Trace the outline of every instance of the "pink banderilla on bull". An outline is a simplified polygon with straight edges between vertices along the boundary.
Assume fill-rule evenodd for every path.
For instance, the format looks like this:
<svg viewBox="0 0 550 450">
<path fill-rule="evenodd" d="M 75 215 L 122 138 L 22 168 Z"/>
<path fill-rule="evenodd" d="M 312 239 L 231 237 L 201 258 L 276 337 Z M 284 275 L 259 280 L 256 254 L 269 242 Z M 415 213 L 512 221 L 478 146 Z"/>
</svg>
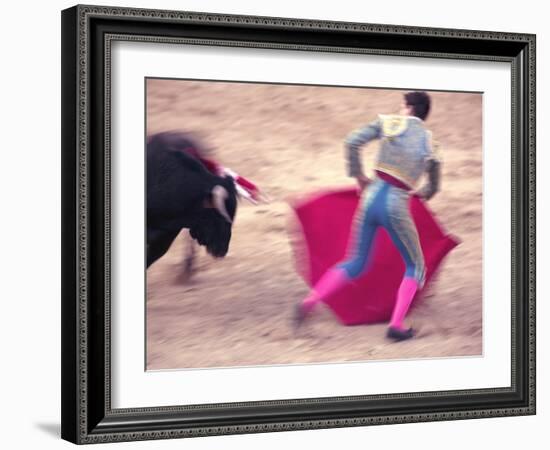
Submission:
<svg viewBox="0 0 550 450">
<path fill-rule="evenodd" d="M 261 192 L 258 186 L 254 183 L 238 174 L 238 173 L 229 168 L 224 167 L 212 160 L 196 156 L 206 167 L 209 171 L 219 176 L 228 176 L 232 178 L 235 184 L 236 189 L 239 196 L 257 205 L 260 201 L 268 202 L 267 196 Z"/>
</svg>

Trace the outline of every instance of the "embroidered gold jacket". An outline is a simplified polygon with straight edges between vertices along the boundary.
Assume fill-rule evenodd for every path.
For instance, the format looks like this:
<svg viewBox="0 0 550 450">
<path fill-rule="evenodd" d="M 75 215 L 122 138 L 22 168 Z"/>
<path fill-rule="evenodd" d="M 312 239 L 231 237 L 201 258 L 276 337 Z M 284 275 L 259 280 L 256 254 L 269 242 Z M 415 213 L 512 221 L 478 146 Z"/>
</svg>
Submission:
<svg viewBox="0 0 550 450">
<path fill-rule="evenodd" d="M 373 139 L 381 139 L 375 170 L 389 174 L 413 189 L 424 172 L 428 170 L 432 162 L 440 162 L 438 147 L 433 141 L 431 132 L 425 128 L 424 123 L 421 119 L 411 116 L 389 115 L 379 115 L 377 119 L 366 126 L 350 134 L 346 140 L 348 167 L 349 176 L 357 176 L 363 173 L 359 153 L 360 147 Z"/>
</svg>

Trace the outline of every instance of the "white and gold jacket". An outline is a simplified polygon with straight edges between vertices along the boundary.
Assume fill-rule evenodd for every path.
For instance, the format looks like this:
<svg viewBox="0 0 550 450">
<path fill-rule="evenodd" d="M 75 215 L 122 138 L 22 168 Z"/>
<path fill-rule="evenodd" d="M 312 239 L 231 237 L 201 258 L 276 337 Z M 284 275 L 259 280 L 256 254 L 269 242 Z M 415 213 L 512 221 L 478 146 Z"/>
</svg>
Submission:
<svg viewBox="0 0 550 450">
<path fill-rule="evenodd" d="M 431 132 L 425 128 L 424 122 L 417 117 L 396 115 L 379 115 L 377 119 L 366 126 L 357 130 L 349 135 L 346 141 L 348 168 L 348 174 L 354 177 L 363 173 L 359 152 L 360 147 L 375 139 L 380 139 L 381 143 L 374 169 L 388 174 L 413 189 L 424 172 L 430 172 L 435 165 L 439 169 L 440 158 L 438 146 L 433 140 Z M 432 191 L 430 197 L 438 190 L 438 186 L 427 186 L 425 190 Z M 439 183 L 439 175 L 434 182 Z M 430 173 L 429 182 L 433 181 Z"/>
</svg>

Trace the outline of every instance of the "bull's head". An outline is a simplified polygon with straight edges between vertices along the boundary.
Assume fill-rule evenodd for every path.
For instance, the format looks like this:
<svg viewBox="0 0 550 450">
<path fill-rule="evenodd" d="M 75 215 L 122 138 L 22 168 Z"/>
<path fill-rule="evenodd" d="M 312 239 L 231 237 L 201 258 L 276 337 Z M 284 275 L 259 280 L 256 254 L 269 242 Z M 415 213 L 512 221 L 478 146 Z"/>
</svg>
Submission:
<svg viewBox="0 0 550 450">
<path fill-rule="evenodd" d="M 201 245 L 205 246 L 209 254 L 215 257 L 223 257 L 227 254 L 231 237 L 232 222 L 235 216 L 237 205 L 237 196 L 235 186 L 233 181 L 230 177 L 220 178 L 220 183 L 216 184 L 207 192 L 203 206 L 193 224 L 190 228 L 190 235 Z"/>
</svg>

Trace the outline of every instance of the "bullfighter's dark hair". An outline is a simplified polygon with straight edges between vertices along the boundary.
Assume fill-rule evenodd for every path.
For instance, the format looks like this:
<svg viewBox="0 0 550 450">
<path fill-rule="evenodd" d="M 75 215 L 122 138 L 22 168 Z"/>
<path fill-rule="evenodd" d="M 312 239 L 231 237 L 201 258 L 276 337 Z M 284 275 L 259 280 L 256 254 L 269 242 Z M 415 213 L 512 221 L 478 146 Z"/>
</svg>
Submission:
<svg viewBox="0 0 550 450">
<path fill-rule="evenodd" d="M 430 97 L 426 92 L 422 91 L 413 91 L 408 93 L 404 95 L 405 101 L 408 106 L 412 107 L 412 114 L 420 119 L 425 120 L 430 112 L 431 101 Z"/>
</svg>

